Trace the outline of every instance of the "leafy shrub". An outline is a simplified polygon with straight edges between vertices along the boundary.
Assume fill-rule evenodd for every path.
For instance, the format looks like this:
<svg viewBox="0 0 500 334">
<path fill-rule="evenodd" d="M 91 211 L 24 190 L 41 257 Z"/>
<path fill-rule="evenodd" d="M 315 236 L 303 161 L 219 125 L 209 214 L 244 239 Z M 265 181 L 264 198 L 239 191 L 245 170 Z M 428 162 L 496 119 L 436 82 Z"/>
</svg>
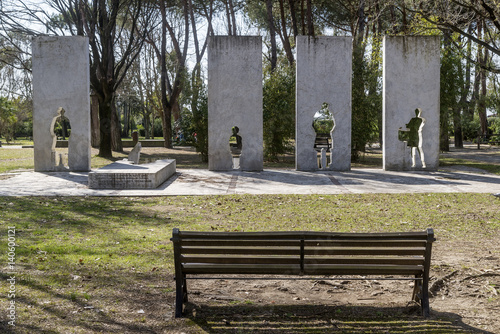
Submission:
<svg viewBox="0 0 500 334">
<path fill-rule="evenodd" d="M 263 87 L 263 118 L 264 126 L 263 130 L 264 150 L 264 156 L 269 160 L 278 160 L 278 156 L 287 152 L 291 148 L 290 141 L 294 136 L 295 132 L 295 68 L 285 65 L 281 65 L 272 72 L 267 74 Z"/>
</svg>

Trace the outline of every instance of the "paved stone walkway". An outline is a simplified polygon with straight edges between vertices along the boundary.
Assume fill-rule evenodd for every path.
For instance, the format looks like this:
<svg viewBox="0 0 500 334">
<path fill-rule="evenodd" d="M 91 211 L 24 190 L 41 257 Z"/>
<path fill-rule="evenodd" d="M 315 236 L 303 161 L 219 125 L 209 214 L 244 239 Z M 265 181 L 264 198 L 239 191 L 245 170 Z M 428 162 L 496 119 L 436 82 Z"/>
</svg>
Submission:
<svg viewBox="0 0 500 334">
<path fill-rule="evenodd" d="M 214 172 L 203 169 L 177 169 L 177 173 L 157 189 L 143 190 L 101 190 L 88 188 L 88 173 L 72 173 L 54 172 L 49 173 L 21 172 L 0 174 L 0 196 L 164 196 L 187 195 L 261 194 L 348 194 L 371 193 L 456 193 L 465 192 L 500 194 L 500 176 L 465 166 L 455 166 L 453 167 L 442 167 L 436 172 L 417 171 L 409 172 L 392 172 L 379 169 L 354 169 L 348 172 L 301 172 L 289 169 L 268 169 L 261 172 L 243 172 L 239 171 L 221 172 Z M 454 149 L 441 155 L 445 157 L 474 160 L 484 163 L 500 164 L 500 148 L 494 147 L 478 150 L 472 145 L 463 149 Z"/>
<path fill-rule="evenodd" d="M 48 173 L 24 172 L 0 175 L 0 196 L 152 196 L 197 195 L 252 194 L 348 194 L 371 193 L 423 193 L 427 192 L 448 193 L 470 192 L 481 193 L 500 193 L 500 176 L 487 173 L 480 174 L 461 171 L 418 172 L 391 172 L 378 169 L 354 169 L 348 172 L 300 172 L 293 170 L 265 170 L 261 172 L 243 172 L 239 171 L 221 172 L 214 172 L 202 169 L 178 169 L 176 174 L 157 189 L 145 190 L 100 190 L 87 188 L 88 173 L 71 173 L 53 172 Z"/>
</svg>

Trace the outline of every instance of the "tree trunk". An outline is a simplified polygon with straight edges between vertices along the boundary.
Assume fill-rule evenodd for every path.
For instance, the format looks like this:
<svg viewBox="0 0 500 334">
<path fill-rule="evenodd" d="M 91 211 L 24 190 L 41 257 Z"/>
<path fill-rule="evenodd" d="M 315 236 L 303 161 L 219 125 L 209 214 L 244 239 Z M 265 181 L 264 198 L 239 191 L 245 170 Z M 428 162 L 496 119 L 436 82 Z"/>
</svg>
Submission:
<svg viewBox="0 0 500 334">
<path fill-rule="evenodd" d="M 453 118 L 454 130 L 454 144 L 455 148 L 463 148 L 463 119 L 466 119 L 468 113 L 467 102 L 467 98 L 469 94 L 471 84 L 471 80 L 470 76 L 471 72 L 471 61 L 470 61 L 472 49 L 470 39 L 468 39 L 466 48 L 467 52 L 465 70 L 465 74 L 463 73 L 463 69 L 462 62 L 459 63 L 459 71 L 460 75 L 464 75 L 465 81 L 461 90 L 460 98 L 459 102 L 457 106 L 454 110 Z"/>
<path fill-rule="evenodd" d="M 481 95 L 479 100 L 478 111 L 479 116 L 481 125 L 481 131 L 483 135 L 486 135 L 488 130 L 487 117 L 487 109 L 486 103 L 487 93 L 487 77 L 485 67 L 488 61 L 489 55 L 488 49 L 483 50 L 483 55 L 480 60 L 480 62 L 483 67 L 481 69 L 480 75 L 481 91 Z"/>
<path fill-rule="evenodd" d="M 476 66 L 475 72 L 474 88 L 471 101 L 474 107 L 473 110 L 478 112 L 479 118 L 480 116 L 481 127 L 478 134 L 484 135 L 486 132 L 486 125 L 485 127 L 486 119 L 486 108 L 483 93 L 486 88 L 486 75 L 485 70 L 480 66 L 486 64 L 485 57 L 483 56 L 484 48 L 480 45 L 478 45 L 477 50 L 477 55 L 478 63 Z M 483 34 L 483 21 L 478 19 L 477 24 L 477 35 L 480 40 Z"/>
<path fill-rule="evenodd" d="M 171 136 L 172 138 L 171 120 L 171 116 L 170 112 L 171 112 L 170 108 L 167 107 L 162 110 L 163 113 L 167 113 L 166 115 L 164 114 L 162 116 L 163 138 L 164 136 L 164 147 L 166 148 L 170 148 L 172 147 Z"/>
<path fill-rule="evenodd" d="M 91 146 L 94 148 L 98 148 L 100 143 L 99 117 L 99 100 L 97 95 L 93 94 L 91 96 Z"/>
<path fill-rule="evenodd" d="M 121 113 L 123 114 L 123 127 L 121 133 L 121 137 L 125 138 L 128 137 L 129 129 L 129 123 L 130 105 L 129 107 L 127 101 L 123 101 L 120 108 L 117 107 L 117 111 L 121 109 Z"/>
<path fill-rule="evenodd" d="M 294 62 L 294 58 L 290 43 L 289 36 L 288 36 L 286 20 L 284 6 L 284 0 L 279 0 L 280 9 L 280 13 L 282 26 L 282 36 L 283 36 L 282 40 L 286 55 L 290 66 L 292 66 Z"/>
<path fill-rule="evenodd" d="M 356 35 L 354 36 L 356 45 L 360 47 L 362 43 L 365 30 L 365 24 L 366 26 L 365 17 L 365 0 L 360 0 L 359 3 L 357 14 Z"/>
<path fill-rule="evenodd" d="M 171 109 L 168 101 L 167 94 L 167 79 L 166 49 L 167 31 L 166 11 L 164 2 L 160 0 L 160 7 L 162 18 L 162 26 L 161 49 L 161 54 L 160 58 L 161 66 L 161 72 L 160 76 L 161 90 L 162 118 L 163 131 L 164 143 L 164 147 L 169 148 L 172 146 L 171 139 L 172 135 L 171 122 Z"/>
<path fill-rule="evenodd" d="M 232 26 L 232 22 L 230 10 L 229 5 L 229 0 L 226 0 L 225 3 L 226 15 L 228 27 L 228 35 L 231 36 L 233 31 Z"/>
<path fill-rule="evenodd" d="M 313 19 L 312 6 L 312 0 L 307 0 L 307 27 L 308 35 L 311 36 L 315 36 Z"/>
<path fill-rule="evenodd" d="M 119 119 L 115 102 L 116 102 L 114 96 L 111 101 L 111 132 L 112 150 L 116 151 L 117 152 L 123 152 L 123 148 L 121 138 L 121 124 Z"/>
<path fill-rule="evenodd" d="M 439 146 L 441 151 L 448 152 L 449 150 L 449 136 L 448 131 L 449 127 L 450 111 L 456 107 L 454 95 L 456 94 L 454 83 L 456 78 L 453 74 L 453 63 L 451 59 L 451 37 L 452 31 L 443 28 L 443 60 L 440 69 L 441 84 L 440 91 L 440 141 Z M 453 96 L 453 99 L 450 97 Z"/>
<path fill-rule="evenodd" d="M 306 30 L 306 25 L 305 20 L 306 14 L 305 10 L 304 3 L 306 0 L 300 0 L 301 20 L 302 31 L 302 35 L 307 35 Z"/>
<path fill-rule="evenodd" d="M 443 151 L 449 151 L 449 140 L 448 131 L 449 117 L 449 113 L 446 109 L 445 111 L 441 110 L 440 117 L 440 150 Z"/>
<path fill-rule="evenodd" d="M 461 118 L 461 109 L 460 104 L 458 107 L 454 109 L 453 113 L 454 133 L 454 147 L 457 148 L 463 148 L 463 136 Z"/>
<path fill-rule="evenodd" d="M 366 102 L 365 81 L 365 73 L 366 65 L 364 59 L 364 52 L 363 41 L 365 25 L 365 17 L 364 6 L 365 0 L 360 0 L 357 12 L 357 23 L 354 31 L 352 31 L 353 39 L 353 51 L 352 74 L 353 72 L 352 87 L 353 100 L 352 107 L 352 126 L 353 134 L 351 140 L 352 159 L 356 161 L 359 157 L 359 152 L 365 152 L 365 146 L 367 142 L 366 132 L 364 128 L 370 122 L 367 118 L 369 117 L 364 106 Z"/>
<path fill-rule="evenodd" d="M 290 7 L 290 11 L 292 23 L 292 27 L 294 38 L 294 39 L 297 37 L 298 33 L 297 17 L 295 4 L 296 0 L 288 0 L 289 5 Z"/>
<path fill-rule="evenodd" d="M 181 117 L 181 110 L 178 99 L 176 99 L 175 103 L 172 104 L 171 114 L 174 122 L 178 121 Z"/>
<path fill-rule="evenodd" d="M 277 53 L 276 34 L 275 29 L 272 8 L 273 10 L 273 0 L 266 0 L 267 17 L 268 21 L 268 26 L 270 34 L 271 44 L 271 71 L 273 72 L 275 69 L 277 65 Z"/>
<path fill-rule="evenodd" d="M 111 133 L 111 99 L 108 94 L 108 96 L 99 96 L 99 114 L 100 126 L 99 124 L 100 133 L 99 156 L 106 158 L 112 158 Z"/>
<path fill-rule="evenodd" d="M 229 5 L 229 9 L 232 21 L 232 32 L 235 37 L 237 34 L 237 29 L 235 13 L 234 6 L 232 0 L 228 0 Z"/>
</svg>

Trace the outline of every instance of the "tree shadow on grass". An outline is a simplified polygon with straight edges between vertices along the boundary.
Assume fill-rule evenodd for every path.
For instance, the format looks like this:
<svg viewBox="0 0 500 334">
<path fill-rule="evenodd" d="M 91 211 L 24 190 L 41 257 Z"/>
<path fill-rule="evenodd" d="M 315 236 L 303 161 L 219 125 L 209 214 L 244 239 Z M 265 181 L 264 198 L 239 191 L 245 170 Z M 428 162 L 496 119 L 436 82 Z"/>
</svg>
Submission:
<svg viewBox="0 0 500 334">
<path fill-rule="evenodd" d="M 420 315 L 420 308 L 416 306 L 402 307 L 343 306 L 319 305 L 238 305 L 219 306 L 207 305 L 197 306 L 188 302 L 185 311 L 189 318 L 208 333 L 256 333 L 260 334 L 287 333 L 398 333 L 472 333 L 494 334 L 465 324 L 457 314 L 431 311 L 431 318 L 425 318 Z"/>
<path fill-rule="evenodd" d="M 121 306 L 126 309 L 151 308 L 151 312 L 147 312 L 147 316 L 150 321 L 146 323 L 145 318 L 141 320 L 141 315 L 133 311 L 127 312 L 127 317 L 101 309 L 96 305 L 102 305 L 98 297 L 86 300 L 80 296 L 74 296 L 69 292 L 78 288 L 65 289 L 55 288 L 43 283 L 38 282 L 33 278 L 25 279 L 23 275 L 16 275 L 16 282 L 18 290 L 15 297 L 16 313 L 14 322 L 15 326 L 8 324 L 11 319 L 0 317 L 0 334 L 28 333 L 47 334 L 65 332 L 69 327 L 77 332 L 96 333 L 156 333 L 155 324 L 164 322 L 164 313 L 161 306 L 165 299 L 164 293 L 157 291 L 153 294 L 148 292 L 146 288 L 137 284 L 131 284 L 126 292 L 125 301 L 122 290 L 110 288 L 109 294 L 103 298 L 120 301 Z M 94 290 L 96 284 L 101 285 L 107 284 L 111 287 L 119 286 L 122 281 L 118 275 L 113 276 L 92 278 L 96 283 L 85 285 L 85 289 Z M 137 273 L 131 281 L 136 282 L 153 282 L 153 277 L 147 274 L 142 275 Z M 26 308 L 32 309 L 36 319 L 27 318 Z M 0 279 L 4 281 L 10 276 L 0 272 Z M 107 307 L 111 305 L 109 301 L 104 303 Z M 83 287 L 86 282 L 82 281 L 80 286 Z M 40 299 L 36 296 L 46 296 Z"/>
</svg>

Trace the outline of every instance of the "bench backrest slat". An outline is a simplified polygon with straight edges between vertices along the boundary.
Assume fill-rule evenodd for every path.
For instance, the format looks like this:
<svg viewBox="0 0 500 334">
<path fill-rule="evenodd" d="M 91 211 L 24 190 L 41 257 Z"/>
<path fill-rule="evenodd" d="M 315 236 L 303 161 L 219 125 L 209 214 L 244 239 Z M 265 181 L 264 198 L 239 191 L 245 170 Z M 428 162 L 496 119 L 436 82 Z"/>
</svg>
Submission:
<svg viewBox="0 0 500 334">
<path fill-rule="evenodd" d="M 255 239 L 267 239 L 271 240 L 288 239 L 294 240 L 309 239 L 325 240 L 332 239 L 360 240 L 364 239 L 369 240 L 409 239 L 417 239 L 426 240 L 428 235 L 427 232 L 401 232 L 379 233 L 344 233 L 322 232 L 297 231 L 287 232 L 206 232 L 184 231 L 178 231 L 177 235 L 174 235 L 173 240 L 177 237 L 183 240 L 192 239 L 216 239 L 237 240 L 246 239 L 250 240 Z"/>
<path fill-rule="evenodd" d="M 301 252 L 300 248 L 296 247 L 186 247 L 182 246 L 181 249 L 182 254 L 222 254 L 220 255 L 233 254 L 262 255 L 294 255 L 299 256 Z M 347 256 L 352 255 L 401 255 L 399 256 L 410 255 L 421 256 L 425 255 L 425 248 L 365 248 L 335 248 L 305 248 L 303 254 L 307 256 L 324 256 L 343 255 Z"/>
<path fill-rule="evenodd" d="M 385 247 L 425 247 L 426 243 L 426 240 L 391 240 L 339 240 L 335 239 L 327 240 L 308 240 L 304 240 L 304 246 L 309 247 Z M 182 246 L 194 246 L 209 247 L 214 246 L 218 247 L 223 246 L 239 247 L 250 246 L 259 246 L 282 247 L 295 246 L 300 247 L 300 240 L 268 240 L 264 239 L 248 240 L 207 239 L 184 239 L 180 242 Z"/>
<path fill-rule="evenodd" d="M 181 257 L 181 262 L 185 264 L 203 263 L 220 264 L 300 264 L 300 257 L 269 256 L 256 256 L 252 257 L 230 256 L 187 256 L 185 255 Z M 424 263 L 424 257 L 352 257 L 317 257 L 311 258 L 307 257 L 303 260 L 305 265 L 318 264 L 384 264 L 407 265 L 418 265 L 422 266 Z"/>
</svg>

